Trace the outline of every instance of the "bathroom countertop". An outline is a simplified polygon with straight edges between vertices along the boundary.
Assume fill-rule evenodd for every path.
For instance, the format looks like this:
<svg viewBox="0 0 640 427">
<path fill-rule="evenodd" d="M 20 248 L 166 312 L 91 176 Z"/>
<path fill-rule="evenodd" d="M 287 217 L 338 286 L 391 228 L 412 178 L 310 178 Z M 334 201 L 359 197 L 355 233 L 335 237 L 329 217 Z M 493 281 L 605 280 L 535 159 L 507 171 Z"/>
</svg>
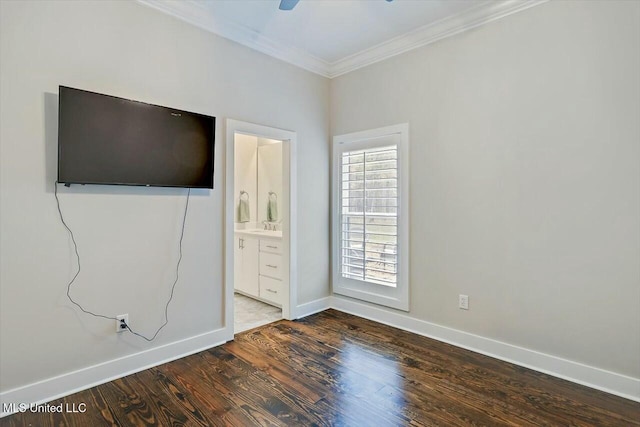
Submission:
<svg viewBox="0 0 640 427">
<path fill-rule="evenodd" d="M 266 238 L 276 240 L 282 240 L 282 231 L 280 230 L 274 231 L 270 230 L 256 229 L 250 229 L 246 230 L 235 230 L 235 234 L 248 237 L 260 238 L 261 239 Z"/>
</svg>

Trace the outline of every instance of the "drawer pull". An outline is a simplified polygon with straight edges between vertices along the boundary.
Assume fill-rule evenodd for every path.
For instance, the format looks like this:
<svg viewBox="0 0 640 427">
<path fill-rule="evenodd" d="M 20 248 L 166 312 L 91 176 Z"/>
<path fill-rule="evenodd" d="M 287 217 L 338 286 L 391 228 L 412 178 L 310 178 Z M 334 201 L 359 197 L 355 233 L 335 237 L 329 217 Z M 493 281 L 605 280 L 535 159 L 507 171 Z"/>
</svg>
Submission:
<svg viewBox="0 0 640 427">
<path fill-rule="evenodd" d="M 276 246 L 266 245 L 267 248 L 275 249 L 279 248 Z"/>
<path fill-rule="evenodd" d="M 267 267 L 274 268 L 274 269 L 277 268 L 279 268 L 275 265 L 266 264 Z"/>
<path fill-rule="evenodd" d="M 269 292 L 277 294 L 278 292 L 274 290 L 267 288 L 266 290 Z"/>
</svg>

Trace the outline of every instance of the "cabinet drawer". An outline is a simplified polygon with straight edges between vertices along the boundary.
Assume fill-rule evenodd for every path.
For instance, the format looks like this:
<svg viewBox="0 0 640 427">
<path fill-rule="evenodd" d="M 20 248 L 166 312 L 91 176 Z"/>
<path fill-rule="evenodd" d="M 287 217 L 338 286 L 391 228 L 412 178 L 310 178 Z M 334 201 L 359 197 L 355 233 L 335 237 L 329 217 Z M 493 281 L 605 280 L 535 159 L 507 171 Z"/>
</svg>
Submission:
<svg viewBox="0 0 640 427">
<path fill-rule="evenodd" d="M 282 288 L 282 282 L 278 280 L 267 277 L 261 275 L 259 278 L 260 295 L 259 296 L 264 299 L 281 305 L 283 301 Z"/>
<path fill-rule="evenodd" d="M 280 255 L 262 252 L 259 255 L 260 260 L 259 273 L 261 275 L 266 276 L 277 279 L 282 279 L 282 256 Z"/>
<path fill-rule="evenodd" d="M 263 252 L 268 252 L 272 253 L 281 254 L 282 252 L 282 241 L 274 240 L 261 239 L 260 242 L 260 251 Z"/>
</svg>

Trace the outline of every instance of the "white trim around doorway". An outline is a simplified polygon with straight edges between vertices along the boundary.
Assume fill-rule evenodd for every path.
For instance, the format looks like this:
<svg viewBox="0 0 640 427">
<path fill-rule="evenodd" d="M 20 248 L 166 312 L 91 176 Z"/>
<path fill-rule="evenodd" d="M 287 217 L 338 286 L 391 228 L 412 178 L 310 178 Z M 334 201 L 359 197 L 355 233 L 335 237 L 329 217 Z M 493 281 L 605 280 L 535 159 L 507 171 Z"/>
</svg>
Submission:
<svg viewBox="0 0 640 427">
<path fill-rule="evenodd" d="M 253 135 L 270 139 L 283 141 L 283 189 L 284 195 L 282 208 L 286 214 L 283 220 L 283 263 L 284 271 L 288 271 L 288 286 L 285 286 L 284 302 L 282 306 L 283 318 L 291 320 L 296 318 L 297 294 L 297 261 L 296 257 L 297 249 L 297 212 L 296 181 L 297 136 L 296 132 L 226 118 L 225 169 L 225 209 L 224 232 L 225 252 L 224 263 L 225 267 L 224 280 L 225 285 L 224 298 L 224 324 L 225 336 L 227 340 L 232 340 L 234 335 L 234 265 L 233 261 L 234 245 L 234 154 L 235 134 Z"/>
</svg>

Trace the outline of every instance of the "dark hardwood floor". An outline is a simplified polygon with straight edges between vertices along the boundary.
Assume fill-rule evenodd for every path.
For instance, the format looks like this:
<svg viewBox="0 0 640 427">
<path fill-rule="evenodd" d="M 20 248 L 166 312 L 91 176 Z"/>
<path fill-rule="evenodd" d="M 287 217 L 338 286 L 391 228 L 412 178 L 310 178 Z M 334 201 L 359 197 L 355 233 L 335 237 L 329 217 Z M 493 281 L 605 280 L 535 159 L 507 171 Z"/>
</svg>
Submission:
<svg viewBox="0 0 640 427">
<path fill-rule="evenodd" d="M 336 311 L 330 310 L 293 322 L 281 321 L 237 335 L 233 342 L 105 384 L 50 403 L 67 405 L 71 409 L 87 404 L 85 413 L 20 413 L 0 419 L 0 426 L 238 426 L 267 425 L 302 426 L 312 425 L 363 426 L 479 425 L 544 426 L 640 426 L 640 404 L 413 334 Z"/>
</svg>

